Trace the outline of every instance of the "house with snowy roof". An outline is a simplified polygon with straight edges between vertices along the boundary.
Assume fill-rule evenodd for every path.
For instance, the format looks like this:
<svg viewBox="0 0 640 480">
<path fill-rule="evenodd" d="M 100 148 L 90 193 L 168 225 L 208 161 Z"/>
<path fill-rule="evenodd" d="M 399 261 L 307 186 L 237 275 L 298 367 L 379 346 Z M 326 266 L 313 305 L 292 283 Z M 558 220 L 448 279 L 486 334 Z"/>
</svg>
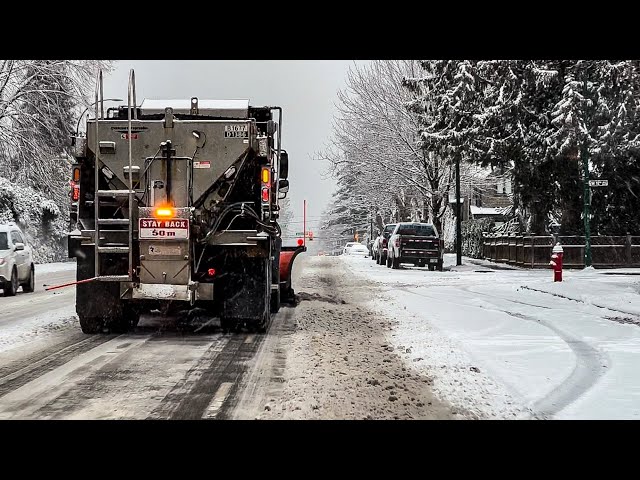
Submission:
<svg viewBox="0 0 640 480">
<path fill-rule="evenodd" d="M 513 211 L 513 198 L 512 179 L 510 169 L 499 170 L 484 168 L 477 168 L 468 173 L 461 183 L 462 220 L 491 218 L 498 224 L 506 221 L 510 218 Z M 449 191 L 449 201 L 450 207 L 455 213 L 455 188 Z"/>
</svg>

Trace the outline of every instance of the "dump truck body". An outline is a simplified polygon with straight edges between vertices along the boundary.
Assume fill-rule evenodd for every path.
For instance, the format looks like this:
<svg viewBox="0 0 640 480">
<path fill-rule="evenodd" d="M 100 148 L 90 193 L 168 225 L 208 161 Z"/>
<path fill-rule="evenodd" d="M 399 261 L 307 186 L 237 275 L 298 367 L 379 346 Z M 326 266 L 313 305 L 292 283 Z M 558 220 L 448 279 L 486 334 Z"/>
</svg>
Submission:
<svg viewBox="0 0 640 480">
<path fill-rule="evenodd" d="M 145 100 L 137 106 L 130 82 L 128 105 L 102 111 L 102 102 L 97 97 L 95 118 L 87 120 L 86 135 L 74 138 L 76 162 L 73 175 L 80 190 L 75 195 L 77 228 L 69 237 L 69 256 L 78 260 L 76 308 L 83 331 L 125 330 L 136 324 L 140 313 L 146 309 L 173 306 L 203 307 L 221 319 L 223 326 L 242 324 L 264 330 L 272 314 L 278 310 L 282 301 L 293 300 L 290 277 L 290 263 L 305 247 L 286 247 L 283 257 L 279 222 L 279 201 L 288 191 L 288 156 L 280 144 L 282 112 L 279 107 L 250 107 L 248 100 Z"/>
</svg>

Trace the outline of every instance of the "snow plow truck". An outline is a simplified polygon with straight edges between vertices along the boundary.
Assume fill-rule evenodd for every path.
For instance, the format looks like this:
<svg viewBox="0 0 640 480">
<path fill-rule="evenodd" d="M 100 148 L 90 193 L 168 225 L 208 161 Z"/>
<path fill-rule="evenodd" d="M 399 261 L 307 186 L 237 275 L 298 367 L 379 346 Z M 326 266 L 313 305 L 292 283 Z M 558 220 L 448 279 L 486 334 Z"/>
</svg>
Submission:
<svg viewBox="0 0 640 480">
<path fill-rule="evenodd" d="M 272 314 L 279 310 L 281 303 L 294 302 L 294 292 L 291 285 L 291 267 L 297 255 L 307 250 L 304 245 L 283 246 L 278 222 L 279 202 L 288 192 L 288 153 L 281 147 L 282 109 L 274 106 L 252 107 L 247 100 L 201 100 L 195 97 L 183 100 L 143 100 L 138 106 L 135 91 L 135 73 L 130 70 L 127 105 L 108 108 L 105 116 L 101 71 L 97 79 L 94 117 L 86 120 L 86 134 L 76 133 L 72 142 L 75 161 L 72 167 L 72 223 L 77 226 L 68 236 L 69 257 L 77 258 L 76 310 L 84 333 L 125 332 L 137 324 L 141 313 L 157 309 L 161 311 L 204 309 L 226 329 L 245 327 L 253 331 L 266 332 Z"/>
</svg>

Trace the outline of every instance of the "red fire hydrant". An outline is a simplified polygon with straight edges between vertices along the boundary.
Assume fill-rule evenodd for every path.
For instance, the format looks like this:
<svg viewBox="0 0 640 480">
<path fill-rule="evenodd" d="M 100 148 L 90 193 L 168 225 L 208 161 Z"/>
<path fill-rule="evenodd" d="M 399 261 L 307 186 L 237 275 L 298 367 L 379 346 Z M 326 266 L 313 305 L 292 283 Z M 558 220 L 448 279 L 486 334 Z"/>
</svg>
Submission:
<svg viewBox="0 0 640 480">
<path fill-rule="evenodd" d="M 559 242 L 553 247 L 552 252 L 551 261 L 549 262 L 552 267 L 554 271 L 554 282 L 562 282 L 563 254 L 563 249 Z"/>
</svg>

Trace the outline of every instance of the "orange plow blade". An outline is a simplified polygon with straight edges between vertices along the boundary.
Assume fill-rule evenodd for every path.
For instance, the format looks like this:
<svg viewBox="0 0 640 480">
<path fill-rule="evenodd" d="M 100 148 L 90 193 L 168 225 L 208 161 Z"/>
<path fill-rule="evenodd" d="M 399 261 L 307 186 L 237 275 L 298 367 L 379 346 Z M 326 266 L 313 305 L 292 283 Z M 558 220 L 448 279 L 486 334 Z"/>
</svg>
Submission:
<svg viewBox="0 0 640 480">
<path fill-rule="evenodd" d="M 295 303 L 295 297 L 294 290 L 292 287 L 291 274 L 293 263 L 298 254 L 307 251 L 306 246 L 290 246 L 292 247 L 283 246 L 280 253 L 279 269 L 280 275 L 280 299 L 282 303 Z"/>
</svg>

